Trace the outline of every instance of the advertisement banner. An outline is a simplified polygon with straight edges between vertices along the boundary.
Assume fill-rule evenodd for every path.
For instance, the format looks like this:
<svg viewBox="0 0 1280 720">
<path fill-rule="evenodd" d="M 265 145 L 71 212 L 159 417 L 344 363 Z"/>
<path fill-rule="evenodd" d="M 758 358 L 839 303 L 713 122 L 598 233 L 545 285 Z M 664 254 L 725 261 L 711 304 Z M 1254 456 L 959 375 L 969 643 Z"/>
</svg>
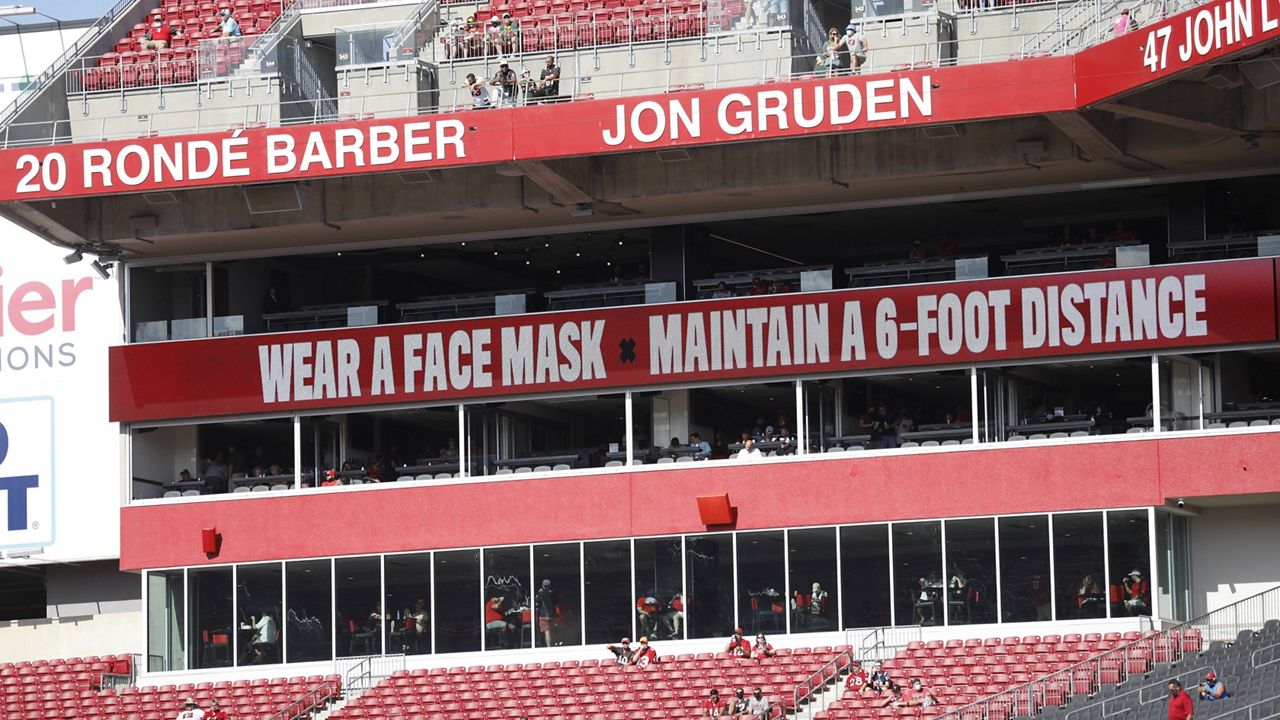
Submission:
<svg viewBox="0 0 1280 720">
<path fill-rule="evenodd" d="M 1272 260 L 1249 260 L 810 293 L 802 293 L 405 324 L 130 345 L 111 348 L 111 419 L 120 422 L 497 397 L 541 393 L 584 393 L 696 382 L 780 378 L 876 369 L 1020 361 L 1024 359 L 1268 341 L 1276 340 L 1275 274 Z"/>
<path fill-rule="evenodd" d="M 705 144 L 976 120 L 1068 110 L 1074 107 L 1070 58 L 1044 58 L 1016 64 L 980 65 L 709 90 L 695 89 L 658 95 L 418 116 L 287 127 L 239 129 L 235 131 L 5 150 L 0 151 L 0 201 L 114 194 L 439 168 Z"/>
<path fill-rule="evenodd" d="M 73 562 L 118 557 L 121 493 L 119 427 L 108 420 L 107 348 L 121 338 L 122 326 L 116 281 L 98 277 L 86 261 L 69 265 L 62 260 L 68 253 L 5 221 L 0 221 L 0 239 L 5 249 L 0 264 L 0 551 L 40 562 Z"/>
</svg>

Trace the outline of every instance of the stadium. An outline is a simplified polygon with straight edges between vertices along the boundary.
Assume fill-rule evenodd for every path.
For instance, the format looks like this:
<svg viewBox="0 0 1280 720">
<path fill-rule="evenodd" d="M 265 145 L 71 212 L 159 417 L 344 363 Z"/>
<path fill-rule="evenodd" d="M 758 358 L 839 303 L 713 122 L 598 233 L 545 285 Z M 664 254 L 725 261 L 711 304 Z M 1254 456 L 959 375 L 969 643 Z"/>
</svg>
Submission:
<svg viewBox="0 0 1280 720">
<path fill-rule="evenodd" d="M 675 718 L 1050 720 L 1280 717 L 1280 205 L 1280 4 L 1264 0 L 121 0 L 98 19 L 58 20 L 56 5 L 0 7 L 0 243 L 0 720 L 367 720 Z"/>
</svg>

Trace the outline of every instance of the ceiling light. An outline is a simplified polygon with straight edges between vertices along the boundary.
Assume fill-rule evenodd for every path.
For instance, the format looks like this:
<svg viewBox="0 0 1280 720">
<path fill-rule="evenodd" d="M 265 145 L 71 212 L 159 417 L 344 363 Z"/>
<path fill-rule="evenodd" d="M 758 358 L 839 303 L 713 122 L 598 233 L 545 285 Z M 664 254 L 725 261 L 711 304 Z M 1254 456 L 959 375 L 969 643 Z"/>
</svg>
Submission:
<svg viewBox="0 0 1280 720">
<path fill-rule="evenodd" d="M 63 259 L 66 264 L 73 264 L 81 261 L 83 257 L 81 250 L 77 247 L 73 252 L 65 256 Z"/>
<path fill-rule="evenodd" d="M 111 268 L 113 267 L 112 263 L 103 263 L 99 260 L 94 260 L 91 264 L 91 266 L 98 275 L 104 280 L 109 280 L 111 277 Z"/>
</svg>

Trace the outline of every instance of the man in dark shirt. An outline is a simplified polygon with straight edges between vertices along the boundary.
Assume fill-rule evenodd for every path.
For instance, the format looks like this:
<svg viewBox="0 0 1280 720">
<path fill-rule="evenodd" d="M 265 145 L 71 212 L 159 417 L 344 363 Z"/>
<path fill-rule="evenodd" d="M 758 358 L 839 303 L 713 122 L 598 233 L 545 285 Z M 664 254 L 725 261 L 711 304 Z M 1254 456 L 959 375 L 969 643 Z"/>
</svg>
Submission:
<svg viewBox="0 0 1280 720">
<path fill-rule="evenodd" d="M 1191 697 L 1182 687 L 1181 683 L 1177 680 L 1171 680 L 1167 686 L 1171 696 L 1168 709 L 1168 720 L 1194 720 L 1194 707 Z"/>
<path fill-rule="evenodd" d="M 548 56 L 536 87 L 532 94 L 536 98 L 547 100 L 555 99 L 559 94 L 559 81 L 561 74 L 561 68 L 557 65 L 553 56 Z"/>
<path fill-rule="evenodd" d="M 508 63 L 504 61 L 500 65 L 499 69 L 491 80 L 489 84 L 498 87 L 500 91 L 499 98 L 500 105 L 511 106 L 515 103 L 516 86 L 517 82 L 516 73 L 510 69 Z"/>
</svg>

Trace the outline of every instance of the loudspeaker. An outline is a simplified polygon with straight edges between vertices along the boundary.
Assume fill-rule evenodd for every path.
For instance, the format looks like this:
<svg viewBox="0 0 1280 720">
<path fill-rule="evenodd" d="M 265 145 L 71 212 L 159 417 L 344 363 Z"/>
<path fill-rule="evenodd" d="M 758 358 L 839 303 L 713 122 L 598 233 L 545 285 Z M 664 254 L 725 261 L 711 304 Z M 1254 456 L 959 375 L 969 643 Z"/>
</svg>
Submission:
<svg viewBox="0 0 1280 720">
<path fill-rule="evenodd" d="M 1280 63 L 1274 58 L 1267 57 L 1249 61 L 1241 64 L 1239 68 L 1251 85 L 1257 89 L 1263 89 L 1280 82 Z"/>
<path fill-rule="evenodd" d="M 216 528 L 203 528 L 201 531 L 202 551 L 207 555 L 211 556 L 216 555 L 219 551 L 220 537 Z"/>
<path fill-rule="evenodd" d="M 1243 82 L 1238 71 L 1232 66 L 1224 66 L 1214 67 L 1204 78 L 1204 82 L 1208 85 L 1216 89 L 1228 89 L 1242 86 Z"/>
<path fill-rule="evenodd" d="M 736 521 L 736 514 L 735 509 L 731 507 L 727 493 L 705 494 L 696 496 L 701 522 L 706 526 L 731 525 Z"/>
</svg>

